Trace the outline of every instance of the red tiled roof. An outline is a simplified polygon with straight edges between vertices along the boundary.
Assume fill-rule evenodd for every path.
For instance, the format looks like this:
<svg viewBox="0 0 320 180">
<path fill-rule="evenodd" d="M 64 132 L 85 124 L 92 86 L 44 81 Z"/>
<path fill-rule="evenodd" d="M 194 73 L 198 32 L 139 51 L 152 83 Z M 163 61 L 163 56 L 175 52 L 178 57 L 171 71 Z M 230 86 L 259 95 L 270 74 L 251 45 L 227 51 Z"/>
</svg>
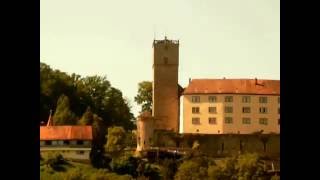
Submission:
<svg viewBox="0 0 320 180">
<path fill-rule="evenodd" d="M 280 80 L 247 79 L 193 79 L 185 89 L 183 93 L 184 95 L 191 94 L 249 94 L 270 95 L 280 95 Z"/>
<path fill-rule="evenodd" d="M 40 140 L 92 140 L 92 126 L 40 126 Z"/>
</svg>

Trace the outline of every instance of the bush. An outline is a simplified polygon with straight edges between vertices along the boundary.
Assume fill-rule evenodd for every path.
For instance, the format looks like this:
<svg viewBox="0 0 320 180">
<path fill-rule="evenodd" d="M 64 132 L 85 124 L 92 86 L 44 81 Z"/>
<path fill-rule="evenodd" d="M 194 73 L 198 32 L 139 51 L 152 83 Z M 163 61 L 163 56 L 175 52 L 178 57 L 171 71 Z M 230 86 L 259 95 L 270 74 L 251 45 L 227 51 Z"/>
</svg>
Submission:
<svg viewBox="0 0 320 180">
<path fill-rule="evenodd" d="M 96 173 L 91 174 L 90 179 L 91 180 L 112 180 L 116 179 L 123 180 L 130 180 L 132 179 L 130 175 L 119 175 L 115 173 L 111 173 L 106 170 L 100 169 L 95 172 Z"/>
<path fill-rule="evenodd" d="M 172 159 L 164 159 L 161 165 L 162 165 L 161 173 L 163 178 L 166 179 L 173 179 L 175 174 L 177 170 L 177 166 L 178 166 L 176 161 Z"/>
<path fill-rule="evenodd" d="M 113 158 L 111 163 L 111 167 L 113 171 L 119 174 L 125 175 L 123 174 L 128 174 L 134 177 L 137 177 L 138 173 L 137 172 L 138 164 L 140 160 L 140 159 L 137 158 L 132 156 L 132 154 L 123 154 L 123 155 L 117 158 Z"/>
<path fill-rule="evenodd" d="M 238 158 L 237 165 L 236 163 L 236 168 L 238 172 L 239 177 L 243 177 L 245 179 L 252 179 L 253 176 L 258 176 L 263 174 L 263 168 L 260 164 L 260 156 L 257 156 L 259 155 L 254 153 L 252 154 L 248 154 L 240 155 Z"/>
<path fill-rule="evenodd" d="M 179 167 L 177 172 L 175 176 L 175 179 L 182 180 L 182 179 L 185 180 L 202 179 L 207 179 L 207 167 L 203 166 L 201 166 L 201 164 L 195 161 L 189 160 L 185 161 L 179 166 Z"/>
<path fill-rule="evenodd" d="M 149 179 L 156 180 L 161 179 L 160 174 L 160 168 L 158 166 L 148 163 L 146 163 L 144 167 L 144 170 L 143 175 Z"/>
<path fill-rule="evenodd" d="M 272 176 L 270 180 L 280 180 L 280 176 L 276 175 L 274 176 Z"/>
<path fill-rule="evenodd" d="M 44 163 L 48 166 L 57 171 L 62 171 L 66 170 L 60 165 L 66 164 L 66 162 L 62 155 L 58 153 L 49 153 Z"/>
<path fill-rule="evenodd" d="M 72 169 L 65 174 L 65 180 L 85 180 L 87 179 L 85 175 L 83 174 L 81 169 L 79 168 L 76 168 Z"/>
</svg>

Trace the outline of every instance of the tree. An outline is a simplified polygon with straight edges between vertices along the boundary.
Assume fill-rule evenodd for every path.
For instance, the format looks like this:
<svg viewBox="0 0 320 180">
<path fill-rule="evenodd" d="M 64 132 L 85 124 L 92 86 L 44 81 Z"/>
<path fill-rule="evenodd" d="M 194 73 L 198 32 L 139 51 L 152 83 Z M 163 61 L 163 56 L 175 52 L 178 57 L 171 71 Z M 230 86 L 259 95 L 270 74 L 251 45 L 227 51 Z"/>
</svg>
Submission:
<svg viewBox="0 0 320 180">
<path fill-rule="evenodd" d="M 59 97 L 57 104 L 57 107 L 53 117 L 53 124 L 56 125 L 71 125 L 75 124 L 75 117 L 74 113 L 70 110 L 70 107 L 69 98 L 63 94 Z"/>
<path fill-rule="evenodd" d="M 236 168 L 238 172 L 238 176 L 243 178 L 244 179 L 253 179 L 253 176 L 256 175 L 260 175 L 262 174 L 264 169 L 263 168 L 261 161 L 261 159 L 259 155 L 255 153 L 251 154 L 244 154 L 239 156 L 238 159 L 236 166 Z"/>
<path fill-rule="evenodd" d="M 86 110 L 84 114 L 82 116 L 79 122 L 80 125 L 92 125 L 93 121 L 93 114 L 91 110 L 90 105 Z"/>
<path fill-rule="evenodd" d="M 93 122 L 92 126 L 93 134 L 92 149 L 91 147 L 90 157 L 91 163 L 94 167 L 99 168 L 111 168 L 109 167 L 109 163 L 111 160 L 112 159 L 107 157 L 103 154 L 105 153 L 104 145 L 106 141 L 106 137 L 105 139 L 106 133 L 106 127 L 102 119 L 102 118 L 95 114 L 93 116 Z"/>
<path fill-rule="evenodd" d="M 125 144 L 126 136 L 125 131 L 122 127 L 114 126 L 116 127 L 112 127 L 108 128 L 107 141 L 105 148 L 107 152 L 113 155 L 119 155 L 119 153 L 125 148 Z"/>
<path fill-rule="evenodd" d="M 102 117 L 106 120 L 109 120 L 105 122 L 108 126 L 113 125 L 117 126 L 121 126 L 126 130 L 134 128 L 133 123 L 132 121 L 134 117 L 130 110 L 128 102 L 123 96 L 121 91 L 117 89 L 112 87 L 113 88 L 110 88 L 106 95 L 106 98 L 104 102 L 105 111 L 102 113 Z"/>
<path fill-rule="evenodd" d="M 180 180 L 185 180 L 202 179 L 207 179 L 207 167 L 203 166 L 196 161 L 188 160 L 186 161 L 184 161 L 179 167 L 177 172 L 175 176 L 175 179 Z"/>
<path fill-rule="evenodd" d="M 138 84 L 138 93 L 136 97 L 134 99 L 137 104 L 142 105 L 142 107 L 141 112 L 146 111 L 152 112 L 152 82 L 148 81 L 143 81 Z"/>
</svg>

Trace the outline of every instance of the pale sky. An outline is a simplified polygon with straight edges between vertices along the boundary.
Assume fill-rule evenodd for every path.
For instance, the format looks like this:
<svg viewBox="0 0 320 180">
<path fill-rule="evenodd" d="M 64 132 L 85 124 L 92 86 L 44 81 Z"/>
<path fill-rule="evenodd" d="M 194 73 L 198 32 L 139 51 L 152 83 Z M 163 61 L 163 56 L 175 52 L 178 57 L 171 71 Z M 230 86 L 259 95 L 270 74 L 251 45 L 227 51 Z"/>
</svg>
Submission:
<svg viewBox="0 0 320 180">
<path fill-rule="evenodd" d="M 280 0 L 112 0 L 40 0 L 40 60 L 53 68 L 69 73 L 75 73 L 83 76 L 92 75 L 106 75 L 111 84 L 122 91 L 124 96 L 130 99 L 133 113 L 137 115 L 140 108 L 134 101 L 134 97 L 137 93 L 138 83 L 145 80 L 152 81 L 152 43 L 154 38 L 163 39 L 165 35 L 170 39 L 180 40 L 180 47 L 179 84 L 185 87 L 189 78 L 239 78 L 280 79 Z"/>
</svg>

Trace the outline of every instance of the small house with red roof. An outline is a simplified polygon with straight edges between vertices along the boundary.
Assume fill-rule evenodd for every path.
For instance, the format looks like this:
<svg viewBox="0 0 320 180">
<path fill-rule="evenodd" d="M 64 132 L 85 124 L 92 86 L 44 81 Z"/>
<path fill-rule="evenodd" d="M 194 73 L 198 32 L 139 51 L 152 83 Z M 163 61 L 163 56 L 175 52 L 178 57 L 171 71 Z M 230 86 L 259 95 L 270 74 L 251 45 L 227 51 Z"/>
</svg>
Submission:
<svg viewBox="0 0 320 180">
<path fill-rule="evenodd" d="M 51 115 L 50 116 L 48 122 L 46 126 L 40 126 L 40 153 L 53 152 L 58 152 L 62 154 L 64 158 L 88 160 L 90 155 L 92 139 L 93 139 L 92 130 L 92 126 L 74 125 L 59 126 L 55 126 L 52 124 Z"/>
</svg>

